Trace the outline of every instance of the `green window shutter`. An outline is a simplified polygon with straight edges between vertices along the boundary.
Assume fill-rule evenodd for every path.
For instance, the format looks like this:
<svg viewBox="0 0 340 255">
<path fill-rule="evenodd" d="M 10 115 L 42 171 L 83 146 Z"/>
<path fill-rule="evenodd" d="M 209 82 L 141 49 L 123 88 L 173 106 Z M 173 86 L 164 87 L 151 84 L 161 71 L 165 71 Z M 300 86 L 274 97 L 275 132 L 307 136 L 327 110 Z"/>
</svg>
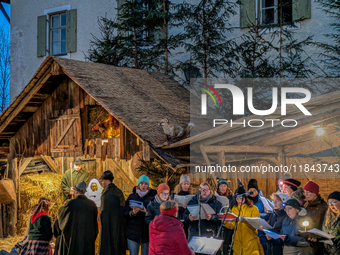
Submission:
<svg viewBox="0 0 340 255">
<path fill-rule="evenodd" d="M 77 49 L 77 10 L 75 9 L 73 9 L 66 12 L 66 52 L 75 52 Z"/>
<path fill-rule="evenodd" d="M 121 6 L 125 3 L 126 0 L 117 0 L 117 14 L 120 14 L 120 10 Z"/>
<path fill-rule="evenodd" d="M 311 17 L 311 0 L 293 0 L 293 19 L 294 21 L 306 19 L 310 19 Z"/>
<path fill-rule="evenodd" d="M 46 28 L 47 23 L 46 19 L 46 15 L 42 15 L 37 18 L 37 57 L 41 57 L 46 56 L 46 32 L 47 26 Z"/>
<path fill-rule="evenodd" d="M 241 0 L 240 9 L 240 27 L 242 28 L 246 28 L 252 26 L 254 23 L 255 25 L 255 1 L 257 0 Z"/>
</svg>

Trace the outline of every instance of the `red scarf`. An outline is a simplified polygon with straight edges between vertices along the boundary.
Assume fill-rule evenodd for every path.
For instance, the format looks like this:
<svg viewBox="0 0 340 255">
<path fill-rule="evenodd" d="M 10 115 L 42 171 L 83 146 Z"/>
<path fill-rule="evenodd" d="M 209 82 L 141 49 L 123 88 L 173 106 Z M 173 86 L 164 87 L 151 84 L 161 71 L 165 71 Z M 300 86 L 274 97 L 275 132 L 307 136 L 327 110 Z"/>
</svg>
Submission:
<svg viewBox="0 0 340 255">
<path fill-rule="evenodd" d="M 31 223 L 33 223 L 40 217 L 44 215 L 48 215 L 48 213 L 44 211 L 41 211 L 36 214 L 33 214 L 31 218 Z"/>
<path fill-rule="evenodd" d="M 160 211 L 162 215 L 165 215 L 174 216 L 177 212 L 178 211 L 176 206 L 171 209 L 166 211 L 164 211 L 160 210 L 162 211 Z"/>
</svg>

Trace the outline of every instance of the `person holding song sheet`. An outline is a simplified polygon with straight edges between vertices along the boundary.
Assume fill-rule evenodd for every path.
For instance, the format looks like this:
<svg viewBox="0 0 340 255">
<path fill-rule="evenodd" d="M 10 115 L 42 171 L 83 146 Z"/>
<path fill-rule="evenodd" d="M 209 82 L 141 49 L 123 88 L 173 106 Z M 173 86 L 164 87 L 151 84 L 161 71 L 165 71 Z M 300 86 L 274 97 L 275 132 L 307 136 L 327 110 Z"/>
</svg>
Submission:
<svg viewBox="0 0 340 255">
<path fill-rule="evenodd" d="M 284 203 L 290 199 L 291 198 L 289 195 L 281 193 L 274 193 L 273 196 L 274 207 L 274 211 L 270 216 L 269 220 L 269 224 L 274 228 L 269 231 L 271 231 L 279 234 L 280 233 L 282 228 L 282 224 L 287 215 L 284 208 Z M 283 253 L 283 242 L 281 238 L 279 239 L 274 239 L 266 235 L 267 241 L 268 239 L 267 248 L 267 255 L 282 255 Z"/>
<path fill-rule="evenodd" d="M 251 202 L 247 196 L 238 196 L 246 193 L 243 187 L 240 187 L 234 192 L 238 195 L 236 199 L 236 203 L 232 204 L 231 212 L 238 216 L 240 216 L 239 219 L 236 232 L 234 236 L 233 244 L 232 248 L 233 252 L 233 255 L 243 255 L 264 254 L 257 234 L 257 230 L 243 220 L 243 217 L 260 217 L 259 211 L 257 207 Z M 226 221 L 224 226 L 229 229 L 235 229 L 235 221 Z"/>
<path fill-rule="evenodd" d="M 230 189 L 230 187 L 229 182 L 225 179 L 219 179 L 218 183 L 218 187 L 216 191 L 216 195 L 219 196 L 225 197 L 227 201 L 227 205 L 229 205 L 231 200 L 232 200 L 233 194 L 233 193 Z M 229 248 L 231 243 L 232 237 L 234 231 L 223 227 L 222 230 L 224 243 L 223 244 L 223 250 L 224 254 L 228 254 Z M 226 211 L 227 207 L 223 210 Z"/>
<path fill-rule="evenodd" d="M 339 191 L 335 191 L 328 196 L 328 207 L 323 224 L 322 229 L 322 231 L 337 237 L 338 238 L 339 238 L 340 234 L 340 193 Z M 326 255 L 340 255 L 340 241 L 339 239 L 333 239 L 333 245 L 324 243 L 324 248 L 325 246 L 324 253 Z"/>
<path fill-rule="evenodd" d="M 201 204 L 201 217 L 200 225 L 201 236 L 210 237 L 217 233 L 218 227 L 220 222 L 219 218 L 216 213 L 219 213 L 222 207 L 222 205 L 211 192 L 210 185 L 206 182 L 200 183 L 199 193 L 189 202 L 187 207 L 184 213 L 184 219 L 189 225 L 189 240 L 193 236 L 199 236 L 199 219 L 198 215 L 195 216 L 191 214 L 188 208 L 190 208 L 190 210 L 194 209 L 199 211 L 199 200 Z M 211 213 L 205 213 L 206 209 L 210 209 Z M 203 215 L 206 217 L 202 217 Z"/>
<path fill-rule="evenodd" d="M 180 178 L 180 183 L 175 187 L 174 192 L 176 196 L 186 196 L 191 195 L 193 194 L 191 185 L 190 178 L 188 175 L 181 175 Z M 184 213 L 185 210 L 187 205 L 180 205 L 182 206 L 178 206 L 178 219 L 184 221 Z M 187 238 L 188 236 L 188 224 L 187 224 L 184 222 L 184 229 L 186 236 Z"/>
<path fill-rule="evenodd" d="M 147 210 L 145 218 L 145 222 L 149 225 L 151 221 L 156 217 L 154 216 L 160 215 L 160 205 L 164 202 L 170 200 L 170 190 L 169 186 L 165 183 L 161 183 L 157 188 L 157 195 L 153 198 L 155 199 L 151 201 L 147 207 Z"/>
<path fill-rule="evenodd" d="M 295 198 L 290 198 L 285 204 L 285 210 L 288 217 L 286 217 L 282 224 L 281 234 L 281 238 L 284 244 L 283 253 L 285 255 L 313 255 L 314 251 L 310 243 L 306 238 L 302 236 L 301 232 L 313 228 L 313 223 L 311 218 L 307 217 L 307 211 L 301 206 L 299 201 Z"/>
<path fill-rule="evenodd" d="M 260 198 L 260 192 L 262 197 L 263 196 L 261 191 L 259 190 L 257 180 L 255 179 L 251 179 L 248 184 L 248 192 L 252 192 L 252 194 L 248 197 L 258 209 L 260 214 L 260 217 L 268 222 L 269 216 L 265 210 L 264 204 L 263 203 Z M 258 234 L 265 253 L 267 252 L 267 240 L 263 232 L 261 230 Z"/>
<path fill-rule="evenodd" d="M 305 196 L 307 201 L 304 205 L 305 208 L 310 215 L 313 219 L 314 220 L 315 228 L 319 229 L 321 230 L 324 219 L 328 206 L 324 199 L 320 196 L 319 191 L 319 186 L 316 182 L 310 181 L 309 181 L 303 187 Z M 316 254 L 323 254 L 323 248 L 324 248 L 322 243 L 317 242 L 313 244 L 313 248 L 315 249 Z"/>
<path fill-rule="evenodd" d="M 129 195 L 129 196 L 125 203 L 124 214 L 126 221 L 126 233 L 128 248 L 131 255 L 138 255 L 141 246 L 141 255 L 147 255 L 149 247 L 149 229 L 147 224 L 145 223 L 146 209 L 148 205 L 154 198 L 157 193 L 156 190 L 149 188 L 150 183 L 149 178 L 145 175 L 143 175 L 138 178 L 137 186 L 133 188 L 133 193 Z M 143 206 L 138 207 L 138 203 L 141 203 Z"/>
<path fill-rule="evenodd" d="M 178 210 L 178 206 L 175 201 L 170 200 L 170 201 L 163 202 L 160 206 L 160 210 L 161 214 L 156 216 L 149 226 L 150 240 L 149 251 L 149 255 L 194 255 L 194 252 L 189 249 L 186 238 L 183 228 L 183 225 L 175 216 Z"/>
</svg>

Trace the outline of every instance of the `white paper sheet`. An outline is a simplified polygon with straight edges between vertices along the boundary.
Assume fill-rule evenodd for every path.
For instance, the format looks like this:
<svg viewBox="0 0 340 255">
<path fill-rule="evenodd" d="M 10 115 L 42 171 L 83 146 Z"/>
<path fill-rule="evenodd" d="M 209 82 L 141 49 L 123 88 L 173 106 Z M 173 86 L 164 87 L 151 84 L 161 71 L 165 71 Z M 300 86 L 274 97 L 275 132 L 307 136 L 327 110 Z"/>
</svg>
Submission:
<svg viewBox="0 0 340 255">
<path fill-rule="evenodd" d="M 274 204 L 270 203 L 272 202 L 270 201 L 266 198 L 261 196 L 259 196 L 264 206 L 268 212 L 273 212 L 274 210 Z"/>
<path fill-rule="evenodd" d="M 260 229 L 260 225 L 261 226 L 266 229 L 272 229 L 272 226 L 271 226 L 264 220 L 260 218 L 254 217 L 244 217 L 245 222 L 246 221 L 256 229 Z"/>
<path fill-rule="evenodd" d="M 201 219 L 205 219 L 206 218 L 206 214 L 210 214 L 212 215 L 217 213 L 207 204 L 205 204 L 201 203 Z M 196 216 L 196 219 L 194 220 L 198 220 L 199 218 L 199 205 L 188 205 L 187 208 L 192 216 Z"/>
<path fill-rule="evenodd" d="M 188 195 L 184 196 L 178 195 L 174 195 L 174 201 L 180 206 L 187 206 L 187 205 L 189 202 L 195 195 Z"/>
<path fill-rule="evenodd" d="M 212 238 L 203 237 L 199 237 L 193 236 L 195 237 L 192 237 L 188 244 L 189 247 L 193 249 L 195 253 L 206 254 L 212 255 L 216 254 L 222 245 L 223 244 L 223 240 L 216 239 Z"/>
<path fill-rule="evenodd" d="M 221 201 L 222 206 L 229 206 L 229 200 L 228 198 L 224 196 L 220 196 L 215 194 L 216 198 L 220 203 Z"/>
</svg>

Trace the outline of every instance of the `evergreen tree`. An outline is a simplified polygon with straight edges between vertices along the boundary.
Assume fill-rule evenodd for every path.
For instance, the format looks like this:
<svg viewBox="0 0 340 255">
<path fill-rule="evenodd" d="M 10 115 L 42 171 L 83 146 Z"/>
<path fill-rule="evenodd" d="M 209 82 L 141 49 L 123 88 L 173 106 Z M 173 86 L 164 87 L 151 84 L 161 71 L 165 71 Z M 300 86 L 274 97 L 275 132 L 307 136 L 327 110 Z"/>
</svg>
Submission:
<svg viewBox="0 0 340 255">
<path fill-rule="evenodd" d="M 101 17 L 98 21 L 98 25 L 101 33 L 101 39 L 93 35 L 92 34 L 93 40 L 90 41 L 90 48 L 86 57 L 89 60 L 93 62 L 106 64 L 110 65 L 121 66 L 129 66 L 129 64 L 125 57 L 124 51 L 125 47 L 121 40 L 118 39 L 117 35 L 117 31 L 114 26 L 115 21 L 110 20 L 105 17 Z"/>
<path fill-rule="evenodd" d="M 179 21 L 184 27 L 184 32 L 180 35 L 185 39 L 181 44 L 190 55 L 190 60 L 179 63 L 178 69 L 185 69 L 180 66 L 188 66 L 188 63 L 195 66 L 195 69 L 201 69 L 204 78 L 212 77 L 216 77 L 221 73 L 228 73 L 228 67 L 232 64 L 231 57 L 233 53 L 232 48 L 235 42 L 227 40 L 227 35 L 232 29 L 229 23 L 229 18 L 236 14 L 235 8 L 237 3 L 227 0 L 202 0 L 194 4 L 183 2 L 176 7 L 177 11 L 176 16 Z"/>
</svg>

